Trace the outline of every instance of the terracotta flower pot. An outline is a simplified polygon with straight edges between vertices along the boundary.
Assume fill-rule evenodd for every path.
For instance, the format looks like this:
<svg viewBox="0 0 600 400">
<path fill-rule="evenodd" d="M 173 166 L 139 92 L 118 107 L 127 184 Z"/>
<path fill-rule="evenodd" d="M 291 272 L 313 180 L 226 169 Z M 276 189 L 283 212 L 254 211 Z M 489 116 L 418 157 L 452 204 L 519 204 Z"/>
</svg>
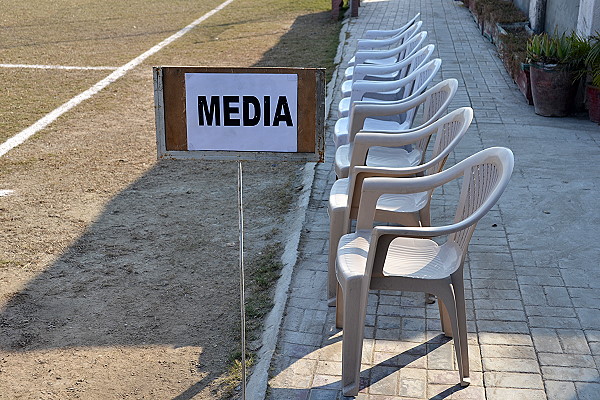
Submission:
<svg viewBox="0 0 600 400">
<path fill-rule="evenodd" d="M 586 91 L 588 110 L 590 120 L 597 123 L 600 123 L 600 87 L 596 87 L 594 86 L 588 85 Z"/>
<path fill-rule="evenodd" d="M 525 97 L 529 105 L 534 105 L 533 101 L 531 85 L 530 68 L 529 64 L 522 63 L 515 80 L 521 92 Z"/>
<path fill-rule="evenodd" d="M 574 83 L 574 73 L 560 65 L 552 64 L 536 64 L 532 63 L 530 66 L 531 87 L 535 113 L 539 115 L 561 117 L 569 115 L 573 108 L 577 87 Z"/>
</svg>

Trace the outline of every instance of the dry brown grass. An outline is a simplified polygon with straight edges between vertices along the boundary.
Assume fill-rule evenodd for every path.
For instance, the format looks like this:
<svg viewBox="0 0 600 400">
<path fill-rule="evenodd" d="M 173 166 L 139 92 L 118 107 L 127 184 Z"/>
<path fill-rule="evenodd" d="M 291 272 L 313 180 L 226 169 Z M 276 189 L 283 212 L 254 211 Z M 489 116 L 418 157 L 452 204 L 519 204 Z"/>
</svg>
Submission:
<svg viewBox="0 0 600 400">
<path fill-rule="evenodd" d="M 136 398 L 212 399 L 222 397 L 229 356 L 240 345 L 236 341 L 238 300 L 235 241 L 238 233 L 235 206 L 235 166 L 229 163 L 156 161 L 151 65 L 286 65 L 331 66 L 339 27 L 327 18 L 328 1 L 299 2 L 238 0 L 234 3 L 88 101 L 76 107 L 33 138 L 0 158 L 0 189 L 15 189 L 15 195 L 0 198 L 0 358 L 0 399 L 25 398 L 97 399 Z M 0 44 L 0 63 L 16 63 L 120 66 L 220 3 L 216 1 L 181 0 L 165 2 L 143 0 L 91 2 L 76 0 L 25 2 L 11 0 L 3 3 L 2 31 L 7 39 Z M 11 94 L 0 97 L 0 120 L 20 112 L 1 128 L 7 138 L 110 72 L 2 70 Z M 272 229 L 283 221 L 286 210 L 273 211 L 272 193 L 289 184 L 301 166 L 292 164 L 250 163 L 245 167 L 248 259 L 274 240 Z M 311 32 L 311 46 L 306 46 L 307 32 Z"/>
</svg>

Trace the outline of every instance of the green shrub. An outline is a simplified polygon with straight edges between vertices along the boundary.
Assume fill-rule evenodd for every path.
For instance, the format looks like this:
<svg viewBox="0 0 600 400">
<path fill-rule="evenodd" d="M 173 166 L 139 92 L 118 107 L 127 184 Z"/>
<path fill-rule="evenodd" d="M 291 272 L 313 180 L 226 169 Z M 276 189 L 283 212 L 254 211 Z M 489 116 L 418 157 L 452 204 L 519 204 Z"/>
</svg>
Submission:
<svg viewBox="0 0 600 400">
<path fill-rule="evenodd" d="M 555 34 L 551 35 L 544 33 L 532 36 L 529 41 L 527 47 L 527 58 L 530 63 L 541 64 L 558 64 L 570 69 L 581 69 L 589 52 L 590 46 L 589 40 L 583 38 L 573 32 L 569 35 L 563 34 L 559 35 Z"/>
</svg>

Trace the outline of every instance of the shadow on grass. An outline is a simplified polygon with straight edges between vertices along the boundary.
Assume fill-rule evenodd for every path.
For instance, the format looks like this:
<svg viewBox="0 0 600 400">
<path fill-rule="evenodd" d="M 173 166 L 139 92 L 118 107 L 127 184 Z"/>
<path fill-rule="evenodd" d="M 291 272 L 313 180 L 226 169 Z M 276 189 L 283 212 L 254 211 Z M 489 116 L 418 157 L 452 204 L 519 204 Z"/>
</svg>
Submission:
<svg viewBox="0 0 600 400">
<path fill-rule="evenodd" d="M 317 67 L 326 68 L 326 78 L 329 82 L 335 66 L 333 62 L 336 54 L 341 23 L 337 21 L 332 21 L 330 11 L 299 16 L 294 22 L 289 32 L 282 37 L 278 44 L 265 53 L 262 59 L 253 66 L 260 67 Z"/>
<path fill-rule="evenodd" d="M 419 344 L 405 351 L 360 371 L 360 390 L 363 391 L 375 385 L 400 369 L 408 367 L 415 362 L 452 340 L 441 334 L 426 342 Z M 286 387 L 285 388 L 271 387 L 272 399 L 288 399 L 305 400 L 310 398 L 329 399 L 335 400 L 344 398 L 349 399 L 354 397 L 347 397 L 342 395 L 342 387 L 341 380 L 336 380 L 327 384 L 319 385 L 314 385 L 309 389 L 298 389 Z M 464 389 L 459 383 L 446 389 L 430 398 L 437 400 L 443 400 Z M 342 337 L 336 337 L 326 341 L 322 348 L 329 346 L 342 340 Z M 310 351 L 303 354 L 294 353 L 293 359 L 306 357 L 311 360 Z M 290 363 L 286 368 L 294 368 L 294 363 Z M 285 368 L 281 368 L 281 373 L 285 373 Z M 410 394 L 400 395 L 410 397 Z M 457 378 L 458 381 L 458 372 L 456 372 Z"/>
</svg>

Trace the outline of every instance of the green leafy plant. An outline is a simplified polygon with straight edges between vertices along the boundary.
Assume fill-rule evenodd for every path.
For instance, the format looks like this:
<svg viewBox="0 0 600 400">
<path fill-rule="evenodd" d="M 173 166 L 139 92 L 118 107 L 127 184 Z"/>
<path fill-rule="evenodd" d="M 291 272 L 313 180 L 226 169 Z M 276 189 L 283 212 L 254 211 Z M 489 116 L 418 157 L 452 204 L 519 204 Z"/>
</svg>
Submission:
<svg viewBox="0 0 600 400">
<path fill-rule="evenodd" d="M 593 86 L 600 87 L 600 33 L 596 32 L 589 40 L 589 51 L 585 60 L 585 72 L 590 74 L 592 83 Z"/>
<path fill-rule="evenodd" d="M 573 32 L 569 35 L 563 34 L 559 35 L 555 33 L 553 36 L 544 33 L 532 36 L 527 45 L 527 57 L 529 63 L 540 64 L 554 64 L 561 65 L 568 69 L 574 70 L 579 69 L 583 66 L 590 47 L 589 40 L 585 39 Z"/>
</svg>

